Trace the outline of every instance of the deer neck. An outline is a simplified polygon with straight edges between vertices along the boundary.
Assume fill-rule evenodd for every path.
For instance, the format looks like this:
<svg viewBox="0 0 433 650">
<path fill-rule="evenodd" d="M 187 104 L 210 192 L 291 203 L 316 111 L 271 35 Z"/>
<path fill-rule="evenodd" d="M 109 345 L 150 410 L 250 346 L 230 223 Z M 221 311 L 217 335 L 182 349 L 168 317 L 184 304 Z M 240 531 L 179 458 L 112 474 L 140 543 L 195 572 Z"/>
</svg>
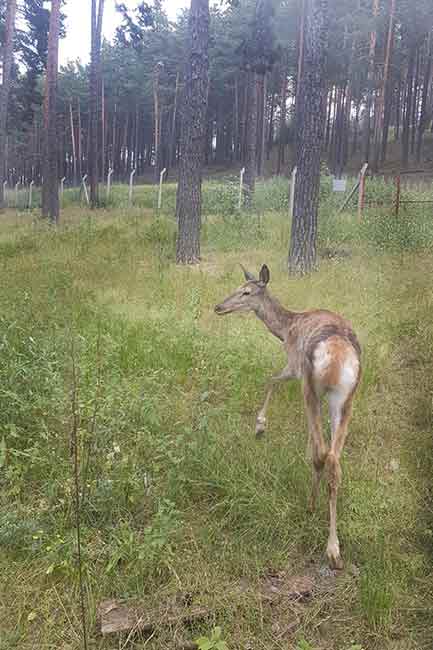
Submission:
<svg viewBox="0 0 433 650">
<path fill-rule="evenodd" d="M 262 321 L 272 334 L 282 341 L 284 341 L 288 326 L 294 315 L 286 309 L 274 298 L 270 294 L 265 293 L 260 305 L 255 311 L 258 318 Z"/>
</svg>

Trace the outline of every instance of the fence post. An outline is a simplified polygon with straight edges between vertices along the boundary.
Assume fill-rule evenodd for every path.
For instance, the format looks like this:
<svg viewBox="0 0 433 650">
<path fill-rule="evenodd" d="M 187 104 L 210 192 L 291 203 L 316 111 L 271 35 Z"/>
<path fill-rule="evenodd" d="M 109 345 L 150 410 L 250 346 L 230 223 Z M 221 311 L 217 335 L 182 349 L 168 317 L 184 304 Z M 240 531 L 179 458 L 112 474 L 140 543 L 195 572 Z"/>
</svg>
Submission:
<svg viewBox="0 0 433 650">
<path fill-rule="evenodd" d="M 82 184 L 86 200 L 86 201 L 88 205 L 90 204 L 88 190 L 87 191 L 86 181 L 88 176 L 89 175 L 85 174 L 82 179 Z"/>
<path fill-rule="evenodd" d="M 9 207 L 8 204 L 6 193 L 7 192 L 6 187 L 8 183 L 8 182 L 6 179 L 3 183 L 3 192 L 4 202 L 6 207 Z"/>
<path fill-rule="evenodd" d="M 106 197 L 108 201 L 110 195 L 111 189 L 111 178 L 114 171 L 112 168 L 109 168 L 107 178 L 107 182 Z"/>
<path fill-rule="evenodd" d="M 128 206 L 131 207 L 132 205 L 133 184 L 133 182 L 134 176 L 136 172 L 136 168 L 134 168 L 131 172 L 130 176 L 129 185 L 129 191 Z"/>
<path fill-rule="evenodd" d="M 243 180 L 245 172 L 245 167 L 243 167 L 240 171 L 240 181 L 239 192 L 238 209 L 240 210 L 242 209 L 243 201 Z"/>
<path fill-rule="evenodd" d="M 289 216 L 293 219 L 294 205 L 295 188 L 297 172 L 297 168 L 296 165 L 293 169 L 291 176 L 290 193 L 289 212 Z"/>
<path fill-rule="evenodd" d="M 365 203 L 365 178 L 368 167 L 368 163 L 365 163 L 361 169 L 360 173 L 359 182 L 358 206 L 358 220 L 361 221 Z"/>
<path fill-rule="evenodd" d="M 15 206 L 17 210 L 18 208 L 18 188 L 21 183 L 20 180 L 18 180 L 15 186 Z"/>
<path fill-rule="evenodd" d="M 29 185 L 29 192 L 28 207 L 30 211 L 32 209 L 32 205 L 33 189 L 34 181 L 32 180 Z"/>
<path fill-rule="evenodd" d="M 400 203 L 401 193 L 401 176 L 399 172 L 395 179 L 396 187 L 395 209 L 395 216 L 397 217 L 399 214 Z"/>
<path fill-rule="evenodd" d="M 162 200 L 162 188 L 163 178 L 167 170 L 164 168 L 160 173 L 159 187 L 158 200 L 158 210 L 162 209 L 161 208 Z"/>
<path fill-rule="evenodd" d="M 61 180 L 61 186 L 60 188 L 61 196 L 63 199 L 64 189 L 64 183 L 66 179 L 66 177 L 63 177 Z"/>
</svg>

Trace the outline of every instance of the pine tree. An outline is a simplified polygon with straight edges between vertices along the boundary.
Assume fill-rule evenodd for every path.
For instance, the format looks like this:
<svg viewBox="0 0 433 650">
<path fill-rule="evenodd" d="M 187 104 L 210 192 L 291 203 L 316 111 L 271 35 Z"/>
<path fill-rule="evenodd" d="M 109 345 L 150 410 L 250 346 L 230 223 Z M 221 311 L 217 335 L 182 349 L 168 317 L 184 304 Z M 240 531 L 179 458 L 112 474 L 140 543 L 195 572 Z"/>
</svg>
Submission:
<svg viewBox="0 0 433 650">
<path fill-rule="evenodd" d="M 208 97 L 209 43 L 209 0 L 191 0 L 191 8 L 189 18 L 189 38 L 182 122 L 181 153 L 179 179 L 177 193 L 176 210 L 178 225 L 176 256 L 177 263 L 188 264 L 198 263 L 200 259 L 201 203 L 202 170 L 204 161 L 204 154 Z"/>
</svg>

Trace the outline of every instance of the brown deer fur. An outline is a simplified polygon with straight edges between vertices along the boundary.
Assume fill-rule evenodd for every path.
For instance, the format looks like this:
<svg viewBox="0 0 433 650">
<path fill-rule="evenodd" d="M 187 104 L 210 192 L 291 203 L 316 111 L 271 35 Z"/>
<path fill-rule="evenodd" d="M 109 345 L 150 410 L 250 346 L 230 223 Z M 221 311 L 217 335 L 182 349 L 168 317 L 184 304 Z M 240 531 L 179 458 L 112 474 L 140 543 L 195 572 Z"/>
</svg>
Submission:
<svg viewBox="0 0 433 650">
<path fill-rule="evenodd" d="M 290 379 L 302 379 L 304 397 L 309 429 L 309 445 L 312 453 L 313 471 L 312 490 L 310 508 L 314 509 L 318 493 L 320 480 L 324 467 L 328 472 L 330 527 L 327 549 L 328 561 L 333 568 L 342 568 L 337 530 L 337 494 L 341 476 L 340 458 L 347 435 L 353 398 L 361 377 L 361 349 L 350 323 L 338 314 L 325 310 L 315 310 L 304 312 L 293 312 L 286 309 L 268 293 L 267 286 L 270 276 L 268 267 L 263 265 L 258 280 L 243 268 L 246 282 L 214 309 L 220 315 L 236 312 L 253 312 L 282 343 L 287 355 L 287 365 L 279 374 L 271 378 L 264 402 L 256 421 L 256 435 L 263 435 L 266 425 L 266 412 L 275 384 Z M 323 435 L 321 417 L 321 395 L 327 395 L 331 422 L 331 441 L 328 447 Z"/>
</svg>

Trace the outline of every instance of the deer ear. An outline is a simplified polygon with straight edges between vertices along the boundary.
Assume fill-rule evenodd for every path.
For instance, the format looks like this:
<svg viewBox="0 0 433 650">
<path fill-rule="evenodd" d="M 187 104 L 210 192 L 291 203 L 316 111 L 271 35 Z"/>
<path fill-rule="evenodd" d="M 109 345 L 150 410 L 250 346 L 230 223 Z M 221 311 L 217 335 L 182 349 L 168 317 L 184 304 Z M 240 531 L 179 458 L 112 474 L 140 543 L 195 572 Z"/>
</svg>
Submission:
<svg viewBox="0 0 433 650">
<path fill-rule="evenodd" d="M 240 266 L 244 274 L 246 281 L 256 281 L 256 278 L 248 271 L 245 268 L 241 263 Z"/>
<path fill-rule="evenodd" d="M 259 276 L 259 279 L 262 284 L 266 285 L 269 283 L 270 277 L 270 273 L 269 269 L 265 263 L 261 268 Z"/>
</svg>

